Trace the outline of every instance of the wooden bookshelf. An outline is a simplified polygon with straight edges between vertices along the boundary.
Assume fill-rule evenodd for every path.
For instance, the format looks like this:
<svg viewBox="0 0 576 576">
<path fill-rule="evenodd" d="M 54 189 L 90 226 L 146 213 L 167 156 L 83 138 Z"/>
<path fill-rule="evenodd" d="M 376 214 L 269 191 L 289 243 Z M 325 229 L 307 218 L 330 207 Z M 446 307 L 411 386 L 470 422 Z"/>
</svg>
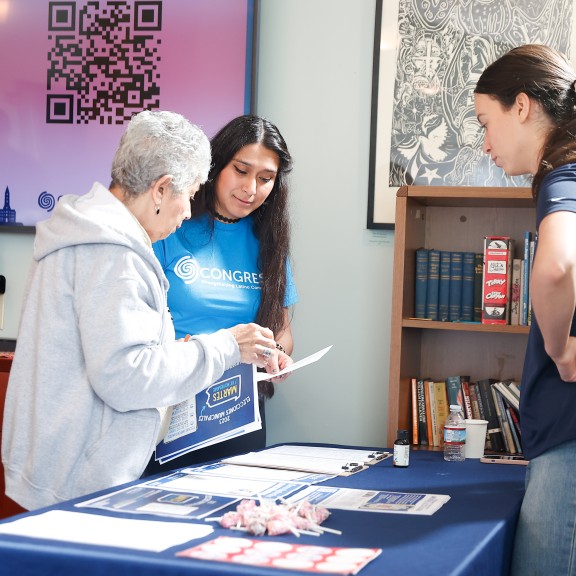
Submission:
<svg viewBox="0 0 576 576">
<path fill-rule="evenodd" d="M 414 318 L 415 264 L 415 252 L 419 247 L 441 250 L 483 252 L 483 236 L 492 235 L 510 236 L 516 240 L 515 257 L 522 257 L 524 231 L 535 229 L 535 206 L 530 188 L 508 188 L 405 186 L 398 189 L 396 201 L 389 385 L 388 432 L 388 445 L 392 445 L 399 429 L 412 429 L 410 379 L 417 376 L 444 380 L 448 375 L 469 374 L 472 381 L 490 377 L 499 379 L 514 378 L 520 381 L 528 332 L 527 326 L 485 325 L 476 323 L 440 322 Z"/>
</svg>

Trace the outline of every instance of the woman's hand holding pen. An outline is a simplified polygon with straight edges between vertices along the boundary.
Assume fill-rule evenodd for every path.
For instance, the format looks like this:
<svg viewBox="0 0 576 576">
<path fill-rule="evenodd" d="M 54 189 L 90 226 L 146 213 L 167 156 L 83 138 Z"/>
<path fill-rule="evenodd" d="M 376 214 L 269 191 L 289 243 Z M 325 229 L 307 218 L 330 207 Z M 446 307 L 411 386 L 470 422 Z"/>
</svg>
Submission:
<svg viewBox="0 0 576 576">
<path fill-rule="evenodd" d="M 267 372 L 273 374 L 279 372 L 279 365 L 278 352 L 272 331 L 267 328 L 262 327 L 254 323 L 241 324 L 228 329 L 236 340 L 240 349 L 242 363 L 250 363 L 262 368 L 265 368 Z"/>
</svg>

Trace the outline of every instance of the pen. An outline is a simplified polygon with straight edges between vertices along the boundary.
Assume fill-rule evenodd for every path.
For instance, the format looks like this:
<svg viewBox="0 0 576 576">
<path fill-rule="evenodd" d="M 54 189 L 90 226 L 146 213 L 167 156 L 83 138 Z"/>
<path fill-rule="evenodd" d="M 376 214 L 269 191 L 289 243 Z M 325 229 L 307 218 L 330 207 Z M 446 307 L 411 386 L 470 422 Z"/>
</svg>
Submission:
<svg viewBox="0 0 576 576">
<path fill-rule="evenodd" d="M 376 451 L 368 455 L 369 458 L 372 458 L 377 459 L 377 460 L 386 458 L 390 453 L 389 452 L 381 451 Z"/>
</svg>

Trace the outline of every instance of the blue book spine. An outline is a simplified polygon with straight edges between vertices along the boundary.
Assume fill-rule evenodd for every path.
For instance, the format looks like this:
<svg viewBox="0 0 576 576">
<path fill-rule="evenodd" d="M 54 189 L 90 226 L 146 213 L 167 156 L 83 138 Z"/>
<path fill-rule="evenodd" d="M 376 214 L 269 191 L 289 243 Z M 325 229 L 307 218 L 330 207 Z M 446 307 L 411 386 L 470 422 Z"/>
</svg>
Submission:
<svg viewBox="0 0 576 576">
<path fill-rule="evenodd" d="M 416 251 L 416 259 L 415 264 L 416 268 L 415 287 L 414 318 L 426 318 L 426 302 L 428 273 L 429 251 L 430 250 L 422 248 L 417 250 Z"/>
<path fill-rule="evenodd" d="M 461 310 L 461 320 L 470 322 L 473 321 L 474 311 L 474 296 L 475 262 L 475 256 L 474 252 L 463 252 L 462 277 L 462 287 Z"/>
<path fill-rule="evenodd" d="M 449 321 L 461 321 L 462 294 L 463 270 L 463 252 L 451 252 L 450 282 L 449 309 Z"/>
<path fill-rule="evenodd" d="M 433 320 L 438 320 L 439 277 L 440 263 L 440 251 L 432 249 L 429 252 L 428 279 L 427 287 L 426 308 L 426 318 Z"/>
<path fill-rule="evenodd" d="M 521 287 L 521 303 L 520 318 L 519 325 L 528 325 L 529 290 L 530 272 L 530 245 L 532 238 L 532 233 L 529 231 L 524 232 L 523 261 L 523 283 Z"/>
<path fill-rule="evenodd" d="M 450 278 L 450 267 L 451 253 L 448 251 L 441 251 L 440 254 L 439 290 L 438 303 L 438 316 L 440 321 L 448 321 L 449 317 L 449 300 Z"/>
</svg>

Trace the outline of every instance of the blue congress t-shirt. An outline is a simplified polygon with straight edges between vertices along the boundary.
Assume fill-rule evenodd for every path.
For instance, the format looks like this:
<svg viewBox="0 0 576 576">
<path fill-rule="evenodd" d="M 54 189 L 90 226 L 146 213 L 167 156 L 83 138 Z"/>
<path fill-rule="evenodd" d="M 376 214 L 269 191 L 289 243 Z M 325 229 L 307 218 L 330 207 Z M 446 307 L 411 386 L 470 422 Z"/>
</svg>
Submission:
<svg viewBox="0 0 576 576">
<path fill-rule="evenodd" d="M 173 319 L 177 339 L 189 334 L 211 333 L 220 329 L 255 321 L 261 294 L 261 273 L 257 264 L 259 243 L 253 232 L 253 220 L 251 216 L 241 219 L 237 224 L 227 224 L 216 221 L 212 230 L 210 214 L 184 221 L 179 229 L 164 240 L 154 243 L 153 248 L 169 281 L 168 304 Z M 289 262 L 287 266 L 287 284 L 284 306 L 289 307 L 297 302 L 297 295 Z"/>
</svg>

